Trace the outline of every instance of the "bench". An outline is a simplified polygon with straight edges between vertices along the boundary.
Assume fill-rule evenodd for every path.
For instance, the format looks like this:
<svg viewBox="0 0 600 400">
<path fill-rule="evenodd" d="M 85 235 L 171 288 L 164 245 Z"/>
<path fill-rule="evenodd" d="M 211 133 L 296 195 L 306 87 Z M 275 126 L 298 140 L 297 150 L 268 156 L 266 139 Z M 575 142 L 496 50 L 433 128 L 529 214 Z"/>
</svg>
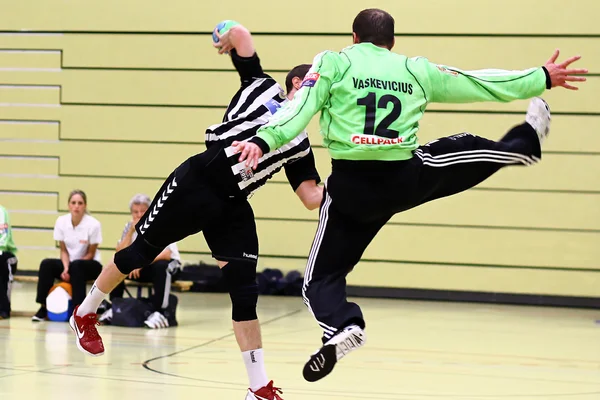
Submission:
<svg viewBox="0 0 600 400">
<path fill-rule="evenodd" d="M 137 287 L 137 297 L 141 297 L 143 288 L 148 288 L 148 296 L 152 295 L 152 290 L 153 284 L 149 282 L 140 282 L 132 280 L 126 279 L 125 284 L 126 287 Z M 186 292 L 190 290 L 194 282 L 188 281 L 176 281 L 171 284 L 171 290 L 178 292 Z"/>
<path fill-rule="evenodd" d="M 37 283 L 38 279 L 38 277 L 37 276 L 23 275 L 14 275 L 13 277 L 14 281 L 19 282 L 24 282 Z"/>
<path fill-rule="evenodd" d="M 143 288 L 148 288 L 148 295 L 152 294 L 152 283 L 140 282 L 126 279 L 125 282 L 126 287 L 137 287 L 137 297 L 141 297 Z M 190 281 L 177 281 L 172 283 L 171 287 L 173 291 L 180 292 L 185 292 L 189 291 L 194 283 Z M 15 282 L 30 283 L 38 283 L 38 277 L 31 275 L 14 275 L 13 278 Z M 11 313 L 11 317 L 31 317 L 32 312 L 18 311 L 13 310 Z M 87 284 L 91 284 L 95 281 L 88 281 Z"/>
<path fill-rule="evenodd" d="M 171 286 L 172 290 L 179 292 L 186 292 L 190 290 L 194 282 L 188 281 L 174 281 Z M 141 292 L 144 287 L 149 288 L 149 292 L 152 288 L 152 283 L 140 282 L 135 281 L 127 279 L 125 281 L 126 286 L 134 287 L 138 287 L 138 297 L 141 297 Z M 14 275 L 14 281 L 18 282 L 37 283 L 39 277 L 31 275 Z M 88 281 L 89 285 L 95 281 Z"/>
</svg>

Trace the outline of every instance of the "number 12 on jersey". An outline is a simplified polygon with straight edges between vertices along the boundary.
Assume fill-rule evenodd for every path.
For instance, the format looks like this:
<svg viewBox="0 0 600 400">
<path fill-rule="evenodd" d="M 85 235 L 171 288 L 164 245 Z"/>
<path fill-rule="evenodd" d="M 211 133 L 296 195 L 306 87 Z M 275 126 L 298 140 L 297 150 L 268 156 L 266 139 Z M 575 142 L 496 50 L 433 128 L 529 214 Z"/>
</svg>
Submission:
<svg viewBox="0 0 600 400">
<path fill-rule="evenodd" d="M 390 94 L 382 95 L 377 102 L 376 92 L 369 92 L 366 97 L 361 98 L 357 100 L 357 105 L 366 107 L 364 131 L 362 132 L 366 135 L 374 135 L 387 138 L 397 138 L 399 133 L 398 131 L 390 129 L 388 127 L 400 117 L 402 109 L 401 101 L 396 97 Z M 387 109 L 389 103 L 392 103 L 393 107 L 390 113 L 375 127 L 377 109 Z"/>
</svg>

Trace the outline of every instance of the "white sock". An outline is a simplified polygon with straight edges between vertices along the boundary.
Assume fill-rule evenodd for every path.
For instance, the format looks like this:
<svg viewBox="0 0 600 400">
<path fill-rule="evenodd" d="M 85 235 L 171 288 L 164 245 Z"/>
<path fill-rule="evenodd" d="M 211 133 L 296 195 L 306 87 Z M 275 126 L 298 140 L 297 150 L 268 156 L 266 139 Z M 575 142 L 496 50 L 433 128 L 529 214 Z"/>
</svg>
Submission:
<svg viewBox="0 0 600 400">
<path fill-rule="evenodd" d="M 77 316 L 82 317 L 88 314 L 95 313 L 100 305 L 102 301 L 106 296 L 105 292 L 104 294 L 97 286 L 95 281 L 94 284 L 81 305 L 79 307 L 77 311 Z"/>
<path fill-rule="evenodd" d="M 246 368 L 250 384 L 250 388 L 253 392 L 267 385 L 269 381 L 265 369 L 264 364 L 263 349 L 257 349 L 244 352 L 242 352 L 242 355 Z"/>
</svg>

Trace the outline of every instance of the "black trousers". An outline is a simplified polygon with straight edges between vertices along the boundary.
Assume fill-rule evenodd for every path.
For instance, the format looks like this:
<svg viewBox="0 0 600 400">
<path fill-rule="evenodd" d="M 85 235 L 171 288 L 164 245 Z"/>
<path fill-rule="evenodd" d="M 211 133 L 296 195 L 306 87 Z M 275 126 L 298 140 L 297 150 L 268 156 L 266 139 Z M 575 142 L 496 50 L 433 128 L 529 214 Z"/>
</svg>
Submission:
<svg viewBox="0 0 600 400">
<path fill-rule="evenodd" d="M 73 306 L 81 305 L 86 296 L 86 282 L 97 278 L 101 272 L 102 266 L 97 260 L 76 260 L 71 262 L 69 266 L 70 282 L 72 286 L 73 295 L 72 300 Z M 60 259 L 44 259 L 41 263 L 38 275 L 37 295 L 36 302 L 43 305 L 46 305 L 46 298 L 56 279 L 60 279 L 60 275 L 63 273 L 64 267 Z"/>
<path fill-rule="evenodd" d="M 222 148 L 215 145 L 204 152 L 189 158 L 176 168 L 165 181 L 155 196 L 149 208 L 136 226 L 137 238 L 130 246 L 116 253 L 115 263 L 120 271 L 126 274 L 137 268 L 146 268 L 168 245 L 200 232 L 202 232 L 214 258 L 221 261 L 239 261 L 247 263 L 249 268 L 255 268 L 258 255 L 258 239 L 253 211 L 245 195 L 238 189 L 231 172 L 231 167 Z"/>
<path fill-rule="evenodd" d="M 149 282 L 153 283 L 153 287 L 154 295 L 152 300 L 155 311 L 160 311 L 168 306 L 168 300 L 170 293 L 172 278 L 171 274 L 168 271 L 170 260 L 158 260 L 150 265 L 141 269 L 139 278 L 134 279 L 139 282 Z M 122 298 L 125 290 L 125 284 L 123 280 L 109 295 L 111 302 L 116 298 Z"/>
<path fill-rule="evenodd" d="M 366 248 L 380 230 L 394 214 L 410 209 L 424 203 L 461 192 L 480 183 L 503 167 L 511 165 L 531 165 L 541 159 L 541 149 L 537 134 L 528 123 L 513 128 L 498 142 L 465 133 L 436 140 L 418 148 L 411 159 L 404 161 L 353 161 L 333 160 L 332 175 L 328 178 L 317 231 L 309 256 L 303 288 L 304 301 L 324 331 L 323 342 L 332 337 L 336 331 L 352 323 L 364 327 L 365 323 L 359 306 L 346 300 L 346 276 L 359 261 Z"/>
<path fill-rule="evenodd" d="M 0 313 L 7 317 L 10 316 L 11 308 L 10 297 L 11 299 L 11 288 L 14 275 L 17 269 L 17 259 L 13 253 L 9 252 L 2 252 L 0 255 Z"/>
</svg>

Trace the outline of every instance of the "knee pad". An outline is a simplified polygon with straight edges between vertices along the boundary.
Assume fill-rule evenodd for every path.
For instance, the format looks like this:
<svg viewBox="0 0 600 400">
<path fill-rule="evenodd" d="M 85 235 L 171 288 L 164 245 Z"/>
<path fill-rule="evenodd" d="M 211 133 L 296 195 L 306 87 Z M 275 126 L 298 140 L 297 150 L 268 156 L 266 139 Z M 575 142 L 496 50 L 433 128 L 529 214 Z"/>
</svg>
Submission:
<svg viewBox="0 0 600 400">
<path fill-rule="evenodd" d="M 232 305 L 232 320 L 238 322 L 245 321 L 249 321 L 257 319 L 256 309 L 258 298 L 258 286 L 256 280 L 256 262 L 235 260 L 229 262 L 226 266 L 221 269 L 225 281 L 230 294 Z"/>
<path fill-rule="evenodd" d="M 114 261 L 117 267 L 121 273 L 127 275 L 135 269 L 148 266 L 162 250 L 152 246 L 138 237 L 131 245 L 126 248 L 121 250 L 115 254 Z"/>
</svg>

